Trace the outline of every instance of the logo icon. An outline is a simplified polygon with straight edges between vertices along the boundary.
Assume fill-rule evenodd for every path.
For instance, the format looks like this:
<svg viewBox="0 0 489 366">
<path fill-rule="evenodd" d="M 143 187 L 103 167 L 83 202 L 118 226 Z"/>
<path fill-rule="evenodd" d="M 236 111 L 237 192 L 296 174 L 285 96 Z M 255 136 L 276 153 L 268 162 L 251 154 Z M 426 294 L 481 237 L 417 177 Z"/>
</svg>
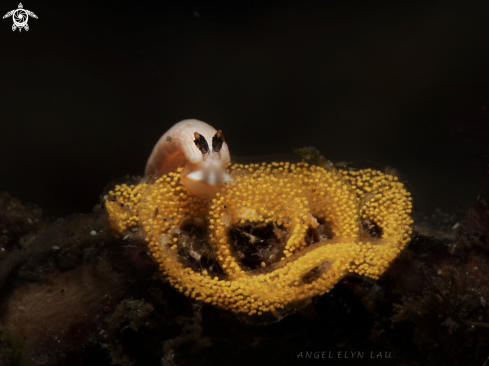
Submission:
<svg viewBox="0 0 489 366">
<path fill-rule="evenodd" d="M 24 9 L 22 3 L 19 3 L 18 8 L 9 12 L 3 16 L 3 19 L 12 16 L 13 20 L 13 24 L 12 29 L 14 32 L 18 27 L 19 33 L 23 27 L 27 32 L 29 29 L 28 22 L 29 16 L 30 16 L 37 19 L 39 17 L 32 12 L 28 10 Z"/>
</svg>

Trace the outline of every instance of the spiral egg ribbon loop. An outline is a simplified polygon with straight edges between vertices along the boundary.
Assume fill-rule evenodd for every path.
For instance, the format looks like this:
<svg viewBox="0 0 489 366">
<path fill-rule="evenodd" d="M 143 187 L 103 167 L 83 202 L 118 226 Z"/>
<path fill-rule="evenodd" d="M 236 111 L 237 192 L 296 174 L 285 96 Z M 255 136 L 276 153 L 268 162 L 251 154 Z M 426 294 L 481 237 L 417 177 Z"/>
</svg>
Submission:
<svg viewBox="0 0 489 366">
<path fill-rule="evenodd" d="M 394 175 L 371 170 L 335 170 L 301 164 L 279 163 L 246 165 L 234 164 L 229 171 L 236 181 L 219 191 L 209 205 L 208 201 L 189 194 L 182 185 L 179 172 L 170 173 L 153 182 L 133 186 L 119 185 L 107 196 L 106 205 L 111 223 L 117 235 L 134 225 L 139 225 L 162 275 L 172 286 L 185 295 L 237 313 L 278 319 L 310 302 L 312 297 L 328 292 L 345 274 L 352 273 L 378 278 L 406 245 L 412 232 L 411 197 Z M 248 222 L 255 225 L 273 224 L 284 228 L 286 233 L 283 250 L 278 261 L 250 270 L 237 258 L 229 232 Z M 191 267 L 180 254 L 178 245 L 182 245 L 181 222 L 192 217 L 200 217 L 207 223 L 208 241 L 217 260 L 222 268 L 222 272 L 211 275 L 206 267 Z M 310 243 L 305 235 L 319 223 L 330 228 L 328 239 Z M 380 230 L 381 236 L 371 231 L 361 232 L 364 222 Z"/>
</svg>

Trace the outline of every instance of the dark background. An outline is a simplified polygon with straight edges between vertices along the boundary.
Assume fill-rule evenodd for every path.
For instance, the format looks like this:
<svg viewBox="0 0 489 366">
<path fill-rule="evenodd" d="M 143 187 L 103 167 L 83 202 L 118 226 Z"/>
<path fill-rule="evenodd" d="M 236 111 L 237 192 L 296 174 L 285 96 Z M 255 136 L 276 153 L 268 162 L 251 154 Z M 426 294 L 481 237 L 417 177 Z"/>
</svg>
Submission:
<svg viewBox="0 0 489 366">
<path fill-rule="evenodd" d="M 332 162 L 347 161 L 395 167 L 412 190 L 416 208 L 422 211 L 468 206 L 484 185 L 484 172 L 474 166 L 483 145 L 477 138 L 485 135 L 489 120 L 489 1 L 438 1 L 228 1 L 112 1 L 101 3 L 86 1 L 25 1 L 23 7 L 36 13 L 39 19 L 29 19 L 30 31 L 11 31 L 12 18 L 0 20 L 0 191 L 8 191 L 22 200 L 38 204 L 48 216 L 61 216 L 76 212 L 90 212 L 107 183 L 126 174 L 142 174 L 147 158 L 156 140 L 173 124 L 185 118 L 197 118 L 223 130 L 233 156 L 258 156 L 267 159 L 292 153 L 294 147 L 315 146 Z M 0 1 L 0 15 L 17 8 L 17 1 Z"/>
</svg>

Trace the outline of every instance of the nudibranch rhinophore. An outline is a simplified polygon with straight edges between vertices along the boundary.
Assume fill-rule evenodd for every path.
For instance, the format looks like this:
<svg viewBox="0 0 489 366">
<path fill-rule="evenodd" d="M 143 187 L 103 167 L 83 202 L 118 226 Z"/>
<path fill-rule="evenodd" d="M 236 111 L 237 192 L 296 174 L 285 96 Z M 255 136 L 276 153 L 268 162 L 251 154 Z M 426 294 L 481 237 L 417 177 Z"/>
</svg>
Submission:
<svg viewBox="0 0 489 366">
<path fill-rule="evenodd" d="M 185 295 L 244 316 L 252 322 L 269 322 L 278 320 L 309 304 L 312 298 L 330 291 L 339 280 L 348 274 L 356 274 L 378 279 L 409 242 L 412 231 L 412 201 L 409 193 L 394 174 L 371 169 L 335 168 L 331 165 L 318 166 L 304 163 L 275 162 L 248 165 L 236 164 L 229 166 L 227 172 L 233 181 L 217 188 L 211 199 L 196 195 L 187 188 L 182 167 L 162 172 L 162 176 L 145 183 L 116 185 L 106 197 L 105 204 L 113 230 L 117 236 L 132 236 L 134 227 L 139 227 L 139 233 L 143 235 L 164 279 Z M 190 130 L 203 135 L 208 142 L 213 135 Z M 195 146 L 201 144 L 200 137 L 193 140 Z"/>
<path fill-rule="evenodd" d="M 217 130 L 204 122 L 193 119 L 188 119 L 177 123 L 165 133 L 156 144 L 146 164 L 145 174 L 158 177 L 176 171 L 178 167 L 183 167 L 182 176 L 183 185 L 191 193 L 198 196 L 210 198 L 231 179 L 226 171 L 226 167 L 231 163 L 229 150 L 221 130 Z"/>
</svg>

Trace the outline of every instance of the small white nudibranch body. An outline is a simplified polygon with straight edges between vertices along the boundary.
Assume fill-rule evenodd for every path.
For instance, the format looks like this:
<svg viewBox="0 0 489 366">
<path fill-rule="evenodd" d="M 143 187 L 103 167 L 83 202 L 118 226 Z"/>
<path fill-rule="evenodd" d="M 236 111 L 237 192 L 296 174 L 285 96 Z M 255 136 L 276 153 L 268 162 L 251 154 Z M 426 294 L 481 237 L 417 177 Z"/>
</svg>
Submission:
<svg viewBox="0 0 489 366">
<path fill-rule="evenodd" d="M 226 167 L 231 161 L 228 147 L 220 130 L 218 131 L 207 123 L 193 119 L 178 122 L 162 136 L 155 146 L 147 162 L 145 174 L 160 176 L 176 170 L 180 167 L 184 167 L 182 173 L 182 183 L 190 193 L 201 197 L 210 198 L 226 183 L 233 181 L 226 171 Z"/>
</svg>

